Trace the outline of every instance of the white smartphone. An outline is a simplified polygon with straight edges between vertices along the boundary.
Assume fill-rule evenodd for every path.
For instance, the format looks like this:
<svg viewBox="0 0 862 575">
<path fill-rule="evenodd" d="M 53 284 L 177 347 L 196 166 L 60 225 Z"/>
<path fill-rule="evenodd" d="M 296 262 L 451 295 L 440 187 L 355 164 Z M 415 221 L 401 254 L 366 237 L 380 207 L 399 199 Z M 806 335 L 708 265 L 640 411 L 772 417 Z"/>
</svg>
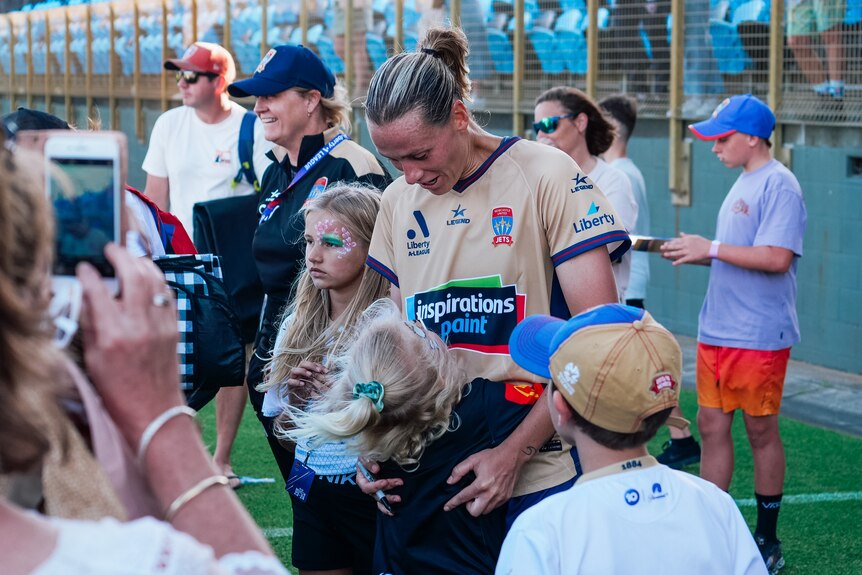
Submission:
<svg viewBox="0 0 862 575">
<path fill-rule="evenodd" d="M 116 137 L 110 133 L 81 135 L 70 132 L 62 134 L 53 134 L 45 140 L 44 153 L 45 159 L 46 189 L 55 213 L 55 250 L 53 268 L 54 287 L 61 288 L 75 282 L 75 268 L 79 262 L 85 261 L 95 266 L 115 293 L 118 288 L 114 270 L 103 254 L 107 242 L 122 243 L 121 223 L 123 204 L 121 170 L 121 149 Z"/>
</svg>

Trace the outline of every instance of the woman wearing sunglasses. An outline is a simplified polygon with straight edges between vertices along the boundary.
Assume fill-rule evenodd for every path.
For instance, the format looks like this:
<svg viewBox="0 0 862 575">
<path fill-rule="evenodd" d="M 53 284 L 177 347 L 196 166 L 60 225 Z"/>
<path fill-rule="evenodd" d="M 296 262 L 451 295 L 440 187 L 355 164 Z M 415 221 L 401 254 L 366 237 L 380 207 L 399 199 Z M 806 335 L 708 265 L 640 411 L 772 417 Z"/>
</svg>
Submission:
<svg viewBox="0 0 862 575">
<path fill-rule="evenodd" d="M 618 299 L 608 255 L 619 258 L 631 243 L 616 214 L 596 189 L 575 189 L 581 171 L 569 156 L 546 146 L 512 137 L 501 138 L 485 131 L 476 123 L 465 103 L 471 97 L 467 71 L 468 44 L 461 29 L 429 29 L 415 52 L 395 55 L 378 69 L 371 81 L 365 107 L 370 135 L 379 153 L 404 174 L 385 190 L 369 253 L 368 265 L 393 282 L 393 297 L 409 320 L 420 320 L 446 342 L 469 380 L 488 379 L 476 385 L 493 385 L 513 401 L 535 404 L 527 418 L 510 437 L 494 448 L 473 455 L 454 467 L 449 485 L 464 480 L 465 487 L 445 505 L 448 510 L 465 503 L 470 514 L 480 516 L 506 503 L 514 494 L 521 497 L 507 508 L 511 517 L 543 496 L 548 489 L 569 485 L 577 470 L 568 446 L 551 441 L 553 430 L 545 401 L 535 402 L 541 389 L 533 376 L 517 367 L 508 355 L 508 335 L 525 314 L 548 313 L 555 303 L 566 315 Z M 368 483 L 358 478 L 367 494 L 392 486 L 385 479 Z"/>
<path fill-rule="evenodd" d="M 637 220 L 638 208 L 628 177 L 622 172 L 608 165 L 599 155 L 607 151 L 613 142 L 615 130 L 612 124 L 594 101 L 577 88 L 555 87 L 544 92 L 536 99 L 534 129 L 537 141 L 554 147 L 564 152 L 574 159 L 583 171 L 579 176 L 584 179 L 574 183 L 573 193 L 587 186 L 596 186 L 606 197 L 622 220 L 622 224 L 626 230 L 633 230 Z M 627 253 L 620 262 L 614 262 L 613 269 L 618 291 L 619 301 L 624 302 L 631 268 L 631 253 Z M 602 209 L 601 204 L 597 204 L 597 208 Z"/>
<path fill-rule="evenodd" d="M 331 70 L 309 48 L 293 45 L 282 45 L 269 50 L 257 67 L 252 77 L 232 84 L 227 88 L 234 97 L 256 96 L 254 110 L 263 125 L 266 139 L 277 145 L 267 154 L 272 162 L 262 177 L 259 209 L 261 216 L 254 238 L 253 254 L 266 296 L 247 379 L 252 404 L 266 430 L 270 444 L 285 481 L 290 475 L 294 457 L 272 436 L 272 419 L 262 415 L 263 394 L 255 389 L 263 381 L 263 368 L 271 358 L 280 317 L 305 257 L 304 224 L 300 211 L 306 202 L 337 182 L 363 182 L 380 189 L 384 189 L 391 179 L 374 156 L 348 137 L 350 106 L 344 87 L 337 82 Z"/>
</svg>

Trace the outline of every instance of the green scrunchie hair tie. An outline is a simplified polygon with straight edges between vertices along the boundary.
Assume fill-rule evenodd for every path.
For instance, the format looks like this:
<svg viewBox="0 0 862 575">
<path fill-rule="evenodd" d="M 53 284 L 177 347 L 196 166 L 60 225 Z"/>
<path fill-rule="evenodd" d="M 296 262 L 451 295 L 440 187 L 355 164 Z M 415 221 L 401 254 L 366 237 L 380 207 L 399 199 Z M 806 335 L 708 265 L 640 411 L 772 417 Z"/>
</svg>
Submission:
<svg viewBox="0 0 862 575">
<path fill-rule="evenodd" d="M 355 383 L 353 390 L 353 399 L 358 399 L 361 397 L 365 397 L 371 400 L 378 412 L 382 412 L 384 405 L 383 399 L 384 395 L 384 389 L 383 385 L 376 381 L 372 381 L 365 383 Z"/>
</svg>

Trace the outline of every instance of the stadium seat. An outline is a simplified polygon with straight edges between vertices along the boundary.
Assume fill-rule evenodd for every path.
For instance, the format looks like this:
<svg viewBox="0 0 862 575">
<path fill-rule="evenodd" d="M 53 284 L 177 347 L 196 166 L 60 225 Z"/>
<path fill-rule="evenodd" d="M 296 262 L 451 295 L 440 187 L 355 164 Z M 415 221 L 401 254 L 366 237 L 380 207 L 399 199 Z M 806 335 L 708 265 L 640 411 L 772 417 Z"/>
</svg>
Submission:
<svg viewBox="0 0 862 575">
<path fill-rule="evenodd" d="M 862 0 L 846 0 L 845 24 L 851 26 L 862 22 Z"/>
<path fill-rule="evenodd" d="M 556 50 L 561 58 L 565 63 L 566 68 L 573 74 L 582 75 L 586 73 L 587 69 L 587 51 L 586 40 L 583 32 L 577 30 L 559 29 L 555 32 L 556 36 Z"/>
<path fill-rule="evenodd" d="M 556 20 L 554 27 L 555 31 L 567 30 L 570 31 L 578 31 L 582 30 L 582 21 L 586 12 L 575 8 L 564 11 Z"/>
<path fill-rule="evenodd" d="M 749 1 L 736 7 L 731 14 L 731 23 L 738 26 L 741 22 L 757 22 L 768 23 L 769 19 L 769 4 L 763 0 L 749 0 Z"/>
<path fill-rule="evenodd" d="M 373 67 L 376 69 L 380 67 L 386 60 L 388 56 L 386 44 L 384 38 L 378 35 L 368 32 L 366 35 L 366 41 L 367 51 Z"/>
<path fill-rule="evenodd" d="M 566 12 L 571 10 L 575 10 L 579 11 L 584 14 L 587 12 L 587 9 L 585 0 L 560 0 L 559 4 L 561 12 Z"/>
<path fill-rule="evenodd" d="M 534 28 L 526 33 L 536 55 L 539 61 L 543 73 L 552 75 L 556 75 L 564 72 L 566 68 L 566 63 L 564 58 L 558 52 L 559 46 L 553 31 L 543 28 Z"/>
<path fill-rule="evenodd" d="M 319 54 L 324 63 L 331 69 L 334 74 L 345 74 L 345 64 L 341 57 L 336 53 L 332 39 L 329 36 L 321 34 L 317 40 L 316 46 Z"/>
<path fill-rule="evenodd" d="M 727 22 L 710 20 L 710 32 L 713 44 L 713 52 L 720 71 L 726 74 L 739 74 L 745 71 L 750 65 L 751 61 L 741 42 L 736 26 Z"/>
<path fill-rule="evenodd" d="M 487 29 L 487 39 L 492 61 L 496 72 L 502 74 L 512 74 L 514 70 L 514 59 L 513 48 L 508 36 L 506 33 L 495 29 Z"/>
</svg>

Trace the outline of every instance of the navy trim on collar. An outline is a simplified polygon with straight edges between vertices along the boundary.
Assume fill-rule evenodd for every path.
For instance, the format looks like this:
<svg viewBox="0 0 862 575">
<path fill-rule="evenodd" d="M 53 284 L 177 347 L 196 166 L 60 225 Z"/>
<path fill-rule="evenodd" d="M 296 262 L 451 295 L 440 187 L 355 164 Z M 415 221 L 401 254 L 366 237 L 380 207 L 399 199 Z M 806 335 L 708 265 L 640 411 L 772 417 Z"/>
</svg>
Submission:
<svg viewBox="0 0 862 575">
<path fill-rule="evenodd" d="M 464 191 L 484 174 L 488 170 L 495 160 L 499 157 L 514 144 L 522 138 L 515 136 L 504 137 L 497 149 L 492 153 L 474 173 L 459 181 L 453 186 L 453 190 L 460 192 Z"/>
</svg>

